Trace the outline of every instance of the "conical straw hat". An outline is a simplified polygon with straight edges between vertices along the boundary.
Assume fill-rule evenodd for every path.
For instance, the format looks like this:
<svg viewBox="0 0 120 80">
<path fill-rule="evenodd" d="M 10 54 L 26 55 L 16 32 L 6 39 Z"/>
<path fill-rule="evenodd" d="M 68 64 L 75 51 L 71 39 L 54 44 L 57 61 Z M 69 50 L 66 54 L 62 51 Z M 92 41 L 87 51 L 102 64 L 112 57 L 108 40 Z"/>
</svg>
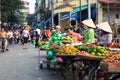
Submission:
<svg viewBox="0 0 120 80">
<path fill-rule="evenodd" d="M 108 22 L 104 22 L 104 23 L 97 24 L 96 26 L 101 29 L 107 32 L 112 33 L 112 30 Z"/>
<path fill-rule="evenodd" d="M 61 28 L 58 24 L 58 26 L 55 27 L 61 29 Z"/>
<path fill-rule="evenodd" d="M 88 26 L 89 27 L 96 28 L 95 24 L 93 23 L 92 19 L 88 19 L 90 20 L 86 20 L 82 21 L 83 24 Z"/>
</svg>

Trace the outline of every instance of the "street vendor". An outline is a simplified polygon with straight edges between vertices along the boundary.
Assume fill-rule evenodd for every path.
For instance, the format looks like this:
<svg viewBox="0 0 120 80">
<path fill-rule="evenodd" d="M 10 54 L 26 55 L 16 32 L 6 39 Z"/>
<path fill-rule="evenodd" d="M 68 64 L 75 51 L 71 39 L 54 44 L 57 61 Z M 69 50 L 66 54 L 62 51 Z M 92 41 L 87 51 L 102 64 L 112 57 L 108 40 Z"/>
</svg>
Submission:
<svg viewBox="0 0 120 80">
<path fill-rule="evenodd" d="M 51 33 L 49 27 L 45 30 L 45 34 L 47 38 L 50 38 L 51 37 Z"/>
<path fill-rule="evenodd" d="M 98 40 L 98 44 L 104 46 L 105 46 L 109 45 L 112 41 L 112 30 L 109 24 L 107 23 L 109 22 L 106 22 L 96 25 L 100 30 L 101 28 L 100 36 L 99 34 Z"/>
<path fill-rule="evenodd" d="M 74 32 L 74 31 L 73 27 L 71 27 L 67 29 L 68 32 L 70 36 L 74 38 L 75 40 L 75 41 L 79 42 L 83 41 L 83 36 L 82 36 L 78 33 Z"/>
<path fill-rule="evenodd" d="M 55 44 L 53 43 L 60 45 L 61 45 L 62 42 L 61 41 L 63 37 L 61 31 L 61 27 L 60 26 L 56 26 L 56 30 L 52 35 L 51 39 L 50 40 L 50 44 Z"/>
<path fill-rule="evenodd" d="M 95 42 L 95 33 L 94 28 L 96 28 L 95 24 L 93 23 L 92 19 L 88 19 L 90 20 L 86 20 L 82 21 L 82 22 L 87 29 L 87 30 L 84 35 L 84 43 L 87 44 L 94 44 Z"/>
</svg>

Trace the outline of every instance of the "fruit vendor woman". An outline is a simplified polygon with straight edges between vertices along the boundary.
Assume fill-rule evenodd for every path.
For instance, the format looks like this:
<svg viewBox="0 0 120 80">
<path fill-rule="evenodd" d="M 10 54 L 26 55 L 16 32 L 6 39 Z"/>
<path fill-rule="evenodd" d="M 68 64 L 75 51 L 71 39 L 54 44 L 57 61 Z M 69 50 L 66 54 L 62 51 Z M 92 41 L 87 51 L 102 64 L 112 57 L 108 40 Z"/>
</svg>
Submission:
<svg viewBox="0 0 120 80">
<path fill-rule="evenodd" d="M 75 41 L 79 42 L 83 41 L 83 36 L 82 36 L 79 34 L 74 32 L 74 31 L 73 27 L 71 27 L 67 29 L 68 32 L 70 36 L 74 38 L 75 40 Z"/>
<path fill-rule="evenodd" d="M 87 44 L 91 44 L 95 43 L 95 35 L 94 28 L 96 28 L 96 27 L 93 22 L 92 19 L 88 19 L 90 20 L 86 20 L 82 21 L 82 22 L 87 29 L 87 30 L 84 35 L 84 43 Z"/>
<path fill-rule="evenodd" d="M 61 27 L 60 26 L 56 26 L 56 30 L 52 35 L 51 39 L 50 40 L 50 44 L 54 44 L 55 43 L 59 45 L 63 44 L 62 43 L 61 41 L 63 38 L 61 31 Z"/>
<path fill-rule="evenodd" d="M 98 44 L 104 46 L 108 46 L 112 41 L 112 30 L 109 24 L 107 23 L 109 22 L 105 22 L 103 23 L 97 25 L 97 26 L 100 30 L 101 28 L 100 36 L 99 34 L 98 40 Z"/>
</svg>

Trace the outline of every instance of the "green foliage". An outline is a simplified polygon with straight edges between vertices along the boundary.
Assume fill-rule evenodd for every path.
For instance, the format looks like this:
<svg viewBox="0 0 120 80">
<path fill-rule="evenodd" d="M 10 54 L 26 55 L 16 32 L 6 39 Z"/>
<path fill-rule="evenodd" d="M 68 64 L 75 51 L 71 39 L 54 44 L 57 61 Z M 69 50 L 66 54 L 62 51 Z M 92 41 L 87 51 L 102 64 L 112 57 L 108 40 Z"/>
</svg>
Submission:
<svg viewBox="0 0 120 80">
<path fill-rule="evenodd" d="M 25 7 L 21 4 L 24 4 L 20 1 L 22 0 L 1 0 L 1 6 L 2 6 L 1 10 L 2 18 L 2 22 L 7 22 L 8 20 L 12 21 L 9 19 L 14 18 L 15 19 L 14 13 L 16 12 L 14 11 L 20 12 L 20 9 L 23 9 Z"/>
<path fill-rule="evenodd" d="M 41 7 L 44 7 L 45 5 L 45 0 L 41 0 Z"/>
<path fill-rule="evenodd" d="M 35 19 L 35 15 L 33 14 L 29 14 L 27 17 L 28 24 L 31 25 L 32 25 L 32 21 L 33 23 Z"/>
</svg>

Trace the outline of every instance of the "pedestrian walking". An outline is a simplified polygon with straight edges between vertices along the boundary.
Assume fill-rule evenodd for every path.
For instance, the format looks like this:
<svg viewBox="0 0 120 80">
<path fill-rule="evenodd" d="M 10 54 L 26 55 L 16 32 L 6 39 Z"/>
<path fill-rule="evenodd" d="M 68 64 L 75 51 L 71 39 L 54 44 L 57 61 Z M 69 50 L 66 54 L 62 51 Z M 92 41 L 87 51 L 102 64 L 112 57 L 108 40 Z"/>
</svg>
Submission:
<svg viewBox="0 0 120 80">
<path fill-rule="evenodd" d="M 18 44 L 19 42 L 20 37 L 20 33 L 17 29 L 14 33 L 14 40 L 15 44 Z"/>
<path fill-rule="evenodd" d="M 7 34 L 8 36 L 8 40 L 11 45 L 13 42 L 14 36 L 13 35 L 13 31 L 10 29 Z"/>
<path fill-rule="evenodd" d="M 30 37 L 29 32 L 29 31 L 26 26 L 25 27 L 22 34 L 23 35 L 24 43 L 24 49 L 27 49 L 27 45 L 29 37 Z"/>
<path fill-rule="evenodd" d="M 35 33 L 35 48 L 38 48 L 39 47 L 38 44 L 41 34 L 41 30 L 38 28 L 36 28 Z"/>
<path fill-rule="evenodd" d="M 4 52 L 6 48 L 6 51 L 8 51 L 7 46 L 8 48 L 8 43 L 7 39 L 8 37 L 7 33 L 4 29 L 3 27 L 0 32 L 1 45 L 2 51 L 3 52 Z"/>
</svg>

